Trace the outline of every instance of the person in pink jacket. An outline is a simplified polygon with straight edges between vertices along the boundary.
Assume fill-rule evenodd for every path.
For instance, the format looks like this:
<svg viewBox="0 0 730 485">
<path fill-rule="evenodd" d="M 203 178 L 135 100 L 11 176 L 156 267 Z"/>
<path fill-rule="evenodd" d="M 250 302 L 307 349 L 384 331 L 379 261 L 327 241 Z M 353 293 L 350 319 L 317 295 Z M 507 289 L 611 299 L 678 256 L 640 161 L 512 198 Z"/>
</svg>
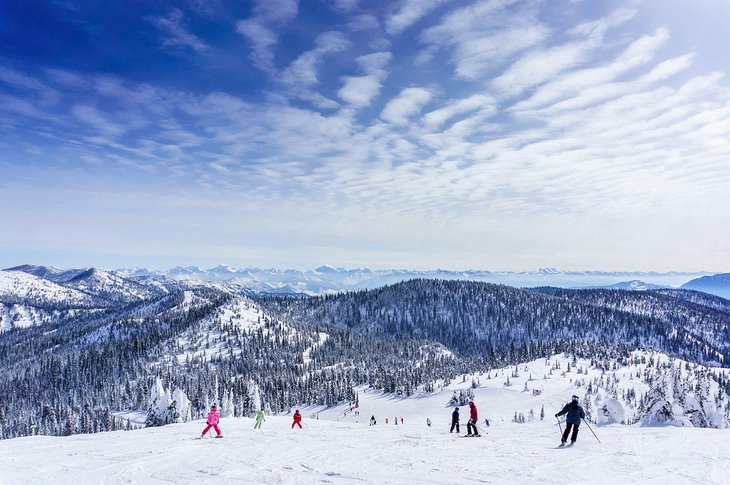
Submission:
<svg viewBox="0 0 730 485">
<path fill-rule="evenodd" d="M 216 438 L 221 438 L 223 437 L 220 430 L 218 425 L 219 421 L 219 414 L 217 408 L 215 404 L 213 404 L 210 412 L 207 419 L 207 426 L 201 434 L 201 438 L 205 436 L 205 434 L 209 431 L 211 427 L 214 428 L 217 434 Z"/>
<path fill-rule="evenodd" d="M 478 412 L 475 403 L 472 401 L 469 402 L 470 414 L 470 419 L 467 424 L 467 436 L 480 436 L 476 424 L 478 421 Z"/>
</svg>

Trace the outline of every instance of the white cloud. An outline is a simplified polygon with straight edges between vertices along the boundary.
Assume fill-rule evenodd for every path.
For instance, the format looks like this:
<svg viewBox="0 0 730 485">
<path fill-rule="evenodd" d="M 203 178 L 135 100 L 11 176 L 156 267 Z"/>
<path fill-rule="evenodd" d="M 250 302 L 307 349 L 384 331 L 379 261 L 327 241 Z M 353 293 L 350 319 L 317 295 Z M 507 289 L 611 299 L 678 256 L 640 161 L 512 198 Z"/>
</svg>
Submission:
<svg viewBox="0 0 730 485">
<path fill-rule="evenodd" d="M 517 13 L 508 9 L 520 0 L 476 2 L 476 4 L 456 10 L 445 16 L 439 24 L 425 30 L 420 39 L 429 46 L 421 56 L 422 61 L 429 61 L 437 51 L 449 48 L 452 52 L 451 60 L 455 67 L 455 73 L 457 77 L 468 80 L 477 79 L 496 69 L 508 59 L 544 41 L 549 35 L 550 29 L 537 20 L 534 10 L 525 4 Z"/>
<path fill-rule="evenodd" d="M 291 22 L 298 15 L 298 0 L 255 0 L 255 7 L 253 11 L 253 16 L 247 19 L 238 21 L 236 25 L 237 31 L 247 39 L 251 45 L 253 63 L 263 71 L 274 72 L 275 68 L 273 48 L 278 44 L 279 38 L 276 29 Z"/>
<path fill-rule="evenodd" d="M 372 101 L 380 92 L 383 82 L 387 76 L 386 66 L 393 56 L 390 52 L 379 52 L 359 57 L 357 61 L 368 75 L 353 77 L 354 76 L 343 77 L 344 85 L 338 92 L 338 96 L 349 104 L 360 107 L 369 105 Z"/>
<path fill-rule="evenodd" d="M 257 19 L 249 19 L 247 20 L 242 20 L 237 23 L 237 31 L 248 39 L 252 45 L 252 52 L 251 56 L 255 65 L 261 69 L 267 71 L 272 71 L 275 69 L 274 62 L 274 55 L 272 49 L 278 42 L 278 37 L 273 28 L 269 27 Z"/>
<path fill-rule="evenodd" d="M 451 119 L 460 115 L 475 111 L 485 112 L 491 114 L 496 112 L 496 104 L 494 99 L 488 96 L 482 95 L 473 95 L 473 96 L 452 102 L 446 106 L 430 112 L 426 114 L 423 118 L 424 123 L 432 128 L 437 128 Z"/>
<path fill-rule="evenodd" d="M 333 0 L 334 6 L 337 10 L 346 11 L 344 12 L 349 12 L 353 10 L 358 6 L 359 0 Z"/>
<path fill-rule="evenodd" d="M 375 15 L 367 14 L 362 14 L 354 17 L 350 19 L 347 25 L 349 31 L 365 31 L 378 29 L 380 27 L 380 23 L 378 19 Z"/>
<path fill-rule="evenodd" d="M 326 55 L 334 53 L 341 52 L 351 46 L 350 42 L 342 32 L 331 31 L 320 34 L 315 42 L 315 48 L 300 55 L 281 73 L 281 80 L 285 83 L 295 86 L 306 87 L 312 86 L 318 83 L 318 69 L 324 60 Z"/>
<path fill-rule="evenodd" d="M 547 49 L 532 51 L 522 57 L 499 76 L 492 81 L 494 88 L 510 96 L 518 95 L 525 90 L 543 83 L 552 79 L 558 74 L 587 60 L 591 51 L 596 47 L 593 43 L 585 42 L 578 42 Z"/>
<path fill-rule="evenodd" d="M 351 77 L 345 77 L 343 86 L 338 92 L 339 97 L 349 104 L 361 107 L 368 106 L 371 102 L 380 92 L 382 85 L 382 76 L 376 75 L 367 75 L 369 76 Z"/>
<path fill-rule="evenodd" d="M 560 99 L 571 98 L 583 89 L 608 83 L 629 70 L 652 60 L 657 50 L 669 39 L 669 32 L 663 28 L 658 30 L 652 35 L 646 35 L 635 41 L 615 59 L 608 64 L 565 73 L 556 79 L 543 85 L 527 100 L 517 103 L 511 110 L 518 111 L 534 109 Z"/>
<path fill-rule="evenodd" d="M 544 83 L 554 78 L 559 74 L 569 69 L 596 59 L 598 50 L 603 46 L 605 35 L 609 30 L 625 23 L 636 15 L 637 11 L 623 8 L 614 11 L 606 17 L 579 25 L 569 31 L 569 33 L 580 38 L 561 45 L 535 49 L 527 52 L 516 61 L 504 72 L 492 81 L 492 86 L 508 96 L 516 96 L 526 90 Z"/>
<path fill-rule="evenodd" d="M 447 3 L 452 0 L 401 0 L 398 11 L 390 15 L 386 20 L 386 29 L 391 34 L 398 34 L 412 25 L 436 8 L 441 5 Z"/>
<path fill-rule="evenodd" d="M 157 28 L 165 34 L 163 41 L 163 45 L 167 47 L 179 48 L 180 47 L 187 48 L 197 52 L 206 52 L 210 47 L 198 37 L 193 34 L 188 32 L 184 24 L 183 13 L 178 9 L 174 9 L 165 17 L 160 17 L 152 18 L 151 21 Z"/>
<path fill-rule="evenodd" d="M 417 114 L 431 99 L 434 93 L 430 90 L 425 88 L 405 88 L 400 93 L 398 97 L 388 102 L 381 113 L 380 118 L 388 122 L 399 125 L 406 124 L 411 116 Z"/>
<path fill-rule="evenodd" d="M 570 30 L 568 33 L 582 35 L 594 38 L 602 38 L 609 29 L 614 28 L 621 25 L 635 17 L 638 12 L 634 9 L 624 8 L 619 8 L 606 17 L 595 21 L 586 22 L 578 25 Z"/>
<path fill-rule="evenodd" d="M 684 54 L 657 64 L 649 73 L 639 79 L 639 81 L 648 83 L 662 81 L 690 68 L 695 57 L 695 54 Z"/>
</svg>

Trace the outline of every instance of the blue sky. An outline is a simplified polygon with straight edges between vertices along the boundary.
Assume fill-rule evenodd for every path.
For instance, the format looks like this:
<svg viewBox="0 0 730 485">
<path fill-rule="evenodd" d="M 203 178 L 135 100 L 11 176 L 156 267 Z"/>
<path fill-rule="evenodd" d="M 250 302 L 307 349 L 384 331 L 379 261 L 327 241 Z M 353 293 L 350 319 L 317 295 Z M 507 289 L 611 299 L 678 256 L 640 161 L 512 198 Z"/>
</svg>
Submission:
<svg viewBox="0 0 730 485">
<path fill-rule="evenodd" d="M 407 0 L 380 2 L 349 0 L 182 1 L 178 2 L 10 1 L 0 3 L 0 266 L 26 263 L 104 267 L 230 264 L 306 268 L 326 263 L 338 266 L 518 270 L 550 266 L 567 269 L 730 271 L 730 34 L 730 2 L 722 0 L 666 1 Z"/>
</svg>

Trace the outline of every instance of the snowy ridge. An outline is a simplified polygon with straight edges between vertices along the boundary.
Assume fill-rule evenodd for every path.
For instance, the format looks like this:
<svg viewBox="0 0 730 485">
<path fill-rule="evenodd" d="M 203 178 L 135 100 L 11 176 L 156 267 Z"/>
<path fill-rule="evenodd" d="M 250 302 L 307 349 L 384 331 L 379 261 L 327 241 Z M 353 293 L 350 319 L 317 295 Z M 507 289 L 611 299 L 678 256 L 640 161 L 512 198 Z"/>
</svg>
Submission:
<svg viewBox="0 0 730 485">
<path fill-rule="evenodd" d="M 0 271 L 0 298 L 7 299 L 23 300 L 25 302 L 41 302 L 45 305 L 63 307 L 89 307 L 97 303 L 96 299 L 86 293 L 62 286 L 45 279 L 22 272 L 14 271 Z"/>
<path fill-rule="evenodd" d="M 72 288 L 88 294 L 91 294 L 108 301 L 118 303 L 123 303 L 136 302 L 158 296 L 160 294 L 152 288 L 135 281 L 127 279 L 111 273 L 92 268 L 63 283 L 65 287 Z"/>
<path fill-rule="evenodd" d="M 20 328 L 52 322 L 90 312 L 94 308 L 104 307 L 104 303 L 90 295 L 23 272 L 15 271 L 0 271 L 0 332 L 12 328 Z"/>
<path fill-rule="evenodd" d="M 726 298 L 730 298 L 730 273 L 722 273 L 724 274 L 707 275 L 694 279 L 682 285 L 682 289 L 688 289 L 701 291 L 714 294 Z"/>
</svg>

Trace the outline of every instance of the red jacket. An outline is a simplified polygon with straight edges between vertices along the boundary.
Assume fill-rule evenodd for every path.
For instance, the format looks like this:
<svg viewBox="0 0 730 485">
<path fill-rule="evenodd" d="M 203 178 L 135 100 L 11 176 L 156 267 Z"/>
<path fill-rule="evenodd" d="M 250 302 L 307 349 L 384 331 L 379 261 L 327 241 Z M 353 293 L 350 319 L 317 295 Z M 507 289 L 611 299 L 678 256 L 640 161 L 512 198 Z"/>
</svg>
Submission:
<svg viewBox="0 0 730 485">
<path fill-rule="evenodd" d="M 293 419 L 295 423 L 297 423 L 301 422 L 302 418 L 302 416 L 299 412 L 295 412 L 294 416 L 293 414 Z"/>
<path fill-rule="evenodd" d="M 475 422 L 479 421 L 478 420 L 478 413 L 476 405 L 472 402 L 469 403 L 470 409 L 470 418 Z"/>
</svg>

